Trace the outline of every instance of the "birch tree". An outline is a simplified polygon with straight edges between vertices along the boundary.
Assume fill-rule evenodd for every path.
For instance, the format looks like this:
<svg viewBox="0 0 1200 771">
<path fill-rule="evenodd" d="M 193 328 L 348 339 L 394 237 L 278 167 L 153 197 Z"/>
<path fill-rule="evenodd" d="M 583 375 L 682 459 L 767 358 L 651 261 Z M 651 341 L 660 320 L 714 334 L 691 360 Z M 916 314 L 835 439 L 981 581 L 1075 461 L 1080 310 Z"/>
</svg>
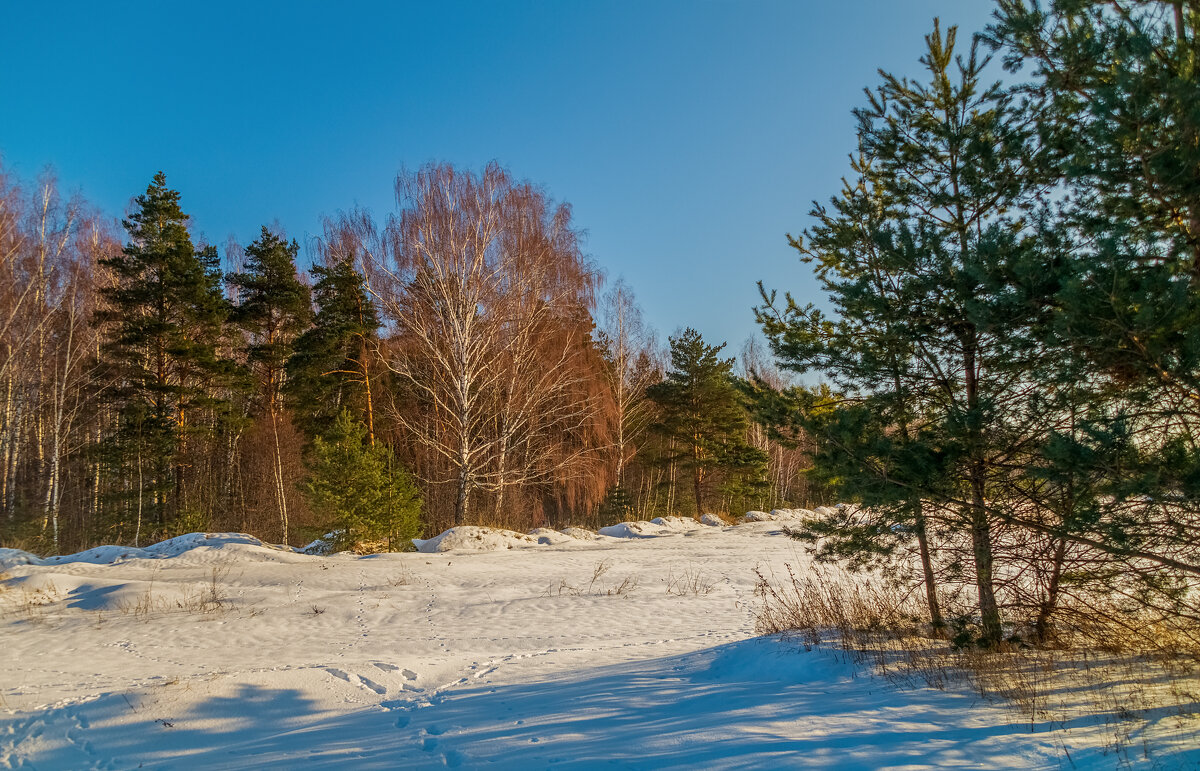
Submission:
<svg viewBox="0 0 1200 771">
<path fill-rule="evenodd" d="M 595 351 L 590 339 L 590 307 L 595 275 L 581 256 L 567 206 L 551 206 L 540 191 L 527 183 L 517 184 L 495 163 L 477 175 L 445 165 L 430 165 L 397 178 L 397 197 L 403 210 L 388 223 L 380 250 L 367 250 L 369 287 L 390 327 L 391 339 L 387 363 L 421 409 L 396 414 L 403 429 L 420 446 L 439 457 L 452 471 L 454 524 L 464 524 L 472 515 L 472 495 L 492 493 L 494 513 L 503 507 L 506 490 L 572 473 L 595 456 L 597 448 L 577 435 L 600 409 L 599 400 L 586 393 L 586 364 Z"/>
<path fill-rule="evenodd" d="M 654 333 L 646 325 L 632 290 L 624 280 L 617 279 L 602 299 L 600 339 L 608 364 L 606 371 L 613 398 L 613 423 L 614 427 L 613 456 L 615 460 L 614 487 L 623 490 L 625 485 L 625 469 L 637 453 L 640 440 L 653 419 L 653 409 L 646 395 L 646 388 L 661 379 L 661 367 L 656 360 Z"/>
</svg>

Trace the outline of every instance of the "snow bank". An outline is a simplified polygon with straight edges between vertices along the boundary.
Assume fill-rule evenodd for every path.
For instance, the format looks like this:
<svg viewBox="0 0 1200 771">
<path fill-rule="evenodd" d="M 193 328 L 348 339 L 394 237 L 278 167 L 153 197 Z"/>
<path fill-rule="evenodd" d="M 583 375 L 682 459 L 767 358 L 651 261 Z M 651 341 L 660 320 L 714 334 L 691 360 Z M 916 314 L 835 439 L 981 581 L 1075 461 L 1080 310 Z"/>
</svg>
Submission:
<svg viewBox="0 0 1200 771">
<path fill-rule="evenodd" d="M 238 557 L 255 561 L 279 561 L 286 556 L 297 556 L 293 548 L 268 544 L 250 535 L 238 533 L 189 533 L 142 548 L 108 545 L 100 546 L 73 554 L 40 558 L 30 553 L 14 549 L 0 549 L 0 569 L 21 565 L 47 566 L 74 563 L 109 565 L 136 559 L 158 559 L 180 557 L 199 562 L 217 558 L 212 552 L 219 552 L 226 556 L 236 553 Z"/>
<path fill-rule="evenodd" d="M 0 571 L 23 565 L 43 566 L 73 563 L 83 564 L 110 565 L 138 559 L 182 558 L 187 561 L 200 563 L 227 560 L 233 556 L 252 561 L 297 562 L 309 555 L 327 555 L 332 551 L 336 533 L 330 533 L 300 549 L 266 543 L 248 534 L 236 533 L 190 533 L 142 548 L 108 545 L 97 547 L 74 554 L 43 558 L 18 549 L 0 548 Z M 672 516 L 660 517 L 647 521 L 628 521 L 602 528 L 597 532 L 577 527 L 567 527 L 557 531 L 549 528 L 538 528 L 527 534 L 502 529 L 473 526 L 461 526 L 450 529 L 430 539 L 412 539 L 419 552 L 430 553 L 454 550 L 483 552 L 541 545 L 567 545 L 613 539 L 645 538 L 694 532 L 713 527 L 726 527 L 728 523 L 715 514 L 704 514 L 699 521 L 688 517 Z M 830 516 L 846 506 L 839 504 L 833 508 L 819 507 L 814 511 L 803 509 L 775 509 L 770 512 L 750 511 L 738 520 L 743 523 L 791 520 L 817 516 Z"/>
<path fill-rule="evenodd" d="M 658 528 L 647 522 L 626 521 L 615 525 L 600 528 L 597 533 L 615 538 L 630 538 L 651 537 L 658 534 Z"/>
<path fill-rule="evenodd" d="M 642 538 L 685 533 L 707 527 L 694 519 L 674 516 L 656 518 L 649 521 L 628 521 L 599 529 L 599 534 L 618 538 Z"/>
<path fill-rule="evenodd" d="M 458 526 L 445 531 L 432 539 L 413 539 L 414 544 L 420 553 L 434 553 L 454 550 L 486 552 L 538 545 L 539 539 L 533 536 L 509 530 L 474 526 Z"/>
<path fill-rule="evenodd" d="M 538 545 L 557 545 L 567 543 L 573 543 L 577 541 L 575 537 L 569 534 L 549 528 L 541 527 L 529 531 L 529 535 L 536 539 Z"/>
<path fill-rule="evenodd" d="M 762 522 L 788 520 L 795 520 L 814 517 L 818 513 L 825 511 L 833 511 L 824 507 L 819 507 L 816 511 L 801 508 L 795 509 L 773 509 L 770 513 L 756 510 L 748 512 L 739 520 L 744 523 L 753 522 Z"/>
<path fill-rule="evenodd" d="M 684 532 L 700 529 L 703 525 L 695 519 L 675 516 L 652 518 L 651 523 L 669 530 Z"/>
<path fill-rule="evenodd" d="M 10 548 L 0 548 L 0 571 L 19 565 L 39 565 L 43 564 L 42 560 L 34 555 L 24 551 Z"/>
<path fill-rule="evenodd" d="M 606 537 L 587 529 L 578 527 L 567 527 L 560 530 L 559 532 L 572 538 L 582 541 L 591 541 L 604 540 Z"/>
</svg>

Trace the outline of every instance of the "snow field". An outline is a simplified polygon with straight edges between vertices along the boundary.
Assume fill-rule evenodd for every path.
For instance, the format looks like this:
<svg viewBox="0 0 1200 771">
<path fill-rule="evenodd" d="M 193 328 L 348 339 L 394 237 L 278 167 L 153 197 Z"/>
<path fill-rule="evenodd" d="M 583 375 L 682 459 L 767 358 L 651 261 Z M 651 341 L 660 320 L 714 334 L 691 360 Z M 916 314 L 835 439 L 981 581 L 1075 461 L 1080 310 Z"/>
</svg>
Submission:
<svg viewBox="0 0 1200 771">
<path fill-rule="evenodd" d="M 310 556 L 229 534 L 193 534 L 140 550 L 108 548 L 43 560 L 11 550 L 0 551 L 0 672 L 0 767 L 71 768 L 285 768 L 588 767 L 823 768 L 1045 768 L 1073 767 L 1111 768 L 1115 759 L 1103 754 L 1101 732 L 1086 721 L 1071 727 L 1031 725 L 1006 708 L 981 703 L 969 693 L 895 688 L 826 651 L 805 652 L 786 640 L 754 638 L 754 567 L 784 575 L 786 562 L 802 570 L 809 564 L 800 547 L 780 532 L 787 515 L 728 528 L 675 518 L 618 525 L 596 534 L 575 529 L 521 533 L 459 527 L 421 543 L 422 553 Z M 1200 749 L 1168 748 L 1169 759 L 1200 760 Z"/>
</svg>

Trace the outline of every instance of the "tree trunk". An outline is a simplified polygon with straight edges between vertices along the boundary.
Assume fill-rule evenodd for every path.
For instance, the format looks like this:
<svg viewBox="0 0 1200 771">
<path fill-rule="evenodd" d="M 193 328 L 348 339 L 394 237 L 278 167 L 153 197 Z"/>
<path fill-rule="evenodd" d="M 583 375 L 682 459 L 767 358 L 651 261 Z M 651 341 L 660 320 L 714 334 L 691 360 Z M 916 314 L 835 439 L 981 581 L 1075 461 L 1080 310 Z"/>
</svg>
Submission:
<svg viewBox="0 0 1200 771">
<path fill-rule="evenodd" d="M 1057 607 L 1062 572 L 1065 560 L 1067 540 L 1061 537 L 1056 543 L 1050 579 L 1046 595 L 1040 606 L 1038 615 L 1034 624 L 1034 638 L 1039 643 L 1047 642 L 1050 631 L 1050 621 Z"/>
<path fill-rule="evenodd" d="M 980 423 L 979 387 L 976 365 L 975 333 L 973 329 L 964 350 L 965 392 L 967 407 L 969 456 L 968 477 L 971 495 L 969 513 L 982 631 L 982 642 L 987 645 L 997 644 L 1002 638 L 1002 625 L 994 590 L 993 561 L 990 527 L 986 505 L 985 464 Z"/>
<path fill-rule="evenodd" d="M 375 443 L 374 416 L 373 397 L 368 363 L 366 338 L 362 343 L 360 357 L 365 395 L 366 421 L 367 433 L 369 444 L 373 447 Z"/>
<path fill-rule="evenodd" d="M 497 453 L 496 495 L 494 511 L 495 525 L 500 525 L 506 488 L 507 438 L 502 432 Z M 500 427 L 503 433 L 503 421 Z"/>
<path fill-rule="evenodd" d="M 58 509 L 60 478 L 61 454 L 61 443 L 60 432 L 56 426 L 52 436 L 50 449 L 47 459 L 47 478 L 44 502 L 44 518 L 49 522 L 52 532 L 52 544 L 56 554 L 59 550 L 59 534 Z"/>
<path fill-rule="evenodd" d="M 140 546 L 140 537 L 143 518 L 143 497 L 144 485 L 142 467 L 142 455 L 141 446 L 139 442 L 136 461 L 138 478 L 137 489 L 137 502 L 134 547 Z"/>
<path fill-rule="evenodd" d="M 454 518 L 454 526 L 460 526 L 465 524 L 469 511 L 470 482 L 465 458 L 463 458 L 459 470 Z"/>
<path fill-rule="evenodd" d="M 921 503 L 918 499 L 914 504 L 914 521 L 924 579 L 926 596 L 931 626 L 937 636 L 941 636 L 945 627 L 936 590 L 936 577 L 933 570 L 925 519 Z"/>
<path fill-rule="evenodd" d="M 289 522 L 285 491 L 284 479 L 280 443 L 278 429 L 278 417 L 273 404 L 270 410 L 274 441 L 274 472 L 279 513 L 281 517 L 282 535 L 282 543 L 286 545 L 289 541 Z"/>
</svg>

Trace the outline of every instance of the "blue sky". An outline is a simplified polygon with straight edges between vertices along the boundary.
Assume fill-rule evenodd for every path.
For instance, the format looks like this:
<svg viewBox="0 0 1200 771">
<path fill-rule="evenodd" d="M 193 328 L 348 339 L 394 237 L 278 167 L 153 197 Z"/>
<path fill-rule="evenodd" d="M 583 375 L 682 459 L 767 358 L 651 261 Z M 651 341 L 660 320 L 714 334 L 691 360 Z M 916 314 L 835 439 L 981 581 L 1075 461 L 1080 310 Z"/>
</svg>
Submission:
<svg viewBox="0 0 1200 771">
<path fill-rule="evenodd" d="M 811 201 L 836 194 L 855 140 L 851 109 L 863 102 L 862 88 L 878 83 L 877 69 L 913 75 L 934 16 L 972 32 L 984 27 L 993 8 L 988 0 L 895 0 L 756 2 L 576 2 L 268 3 L 245 0 L 239 3 L 18 3 L 6 8 L 0 32 L 0 153 L 7 167 L 28 180 L 52 164 L 62 184 L 118 216 L 160 168 L 179 191 L 196 233 L 221 246 L 230 234 L 245 243 L 274 221 L 303 244 L 320 230 L 320 216 L 361 204 L 381 218 L 395 208 L 391 186 L 397 169 L 438 159 L 476 168 L 493 159 L 573 205 L 576 225 L 587 231 L 586 250 L 611 278 L 623 276 L 633 287 L 650 321 L 663 336 L 688 325 L 735 351 L 755 329 L 752 316 L 757 281 L 819 301 L 807 267 L 799 263 L 784 234 L 804 230 Z"/>
</svg>

